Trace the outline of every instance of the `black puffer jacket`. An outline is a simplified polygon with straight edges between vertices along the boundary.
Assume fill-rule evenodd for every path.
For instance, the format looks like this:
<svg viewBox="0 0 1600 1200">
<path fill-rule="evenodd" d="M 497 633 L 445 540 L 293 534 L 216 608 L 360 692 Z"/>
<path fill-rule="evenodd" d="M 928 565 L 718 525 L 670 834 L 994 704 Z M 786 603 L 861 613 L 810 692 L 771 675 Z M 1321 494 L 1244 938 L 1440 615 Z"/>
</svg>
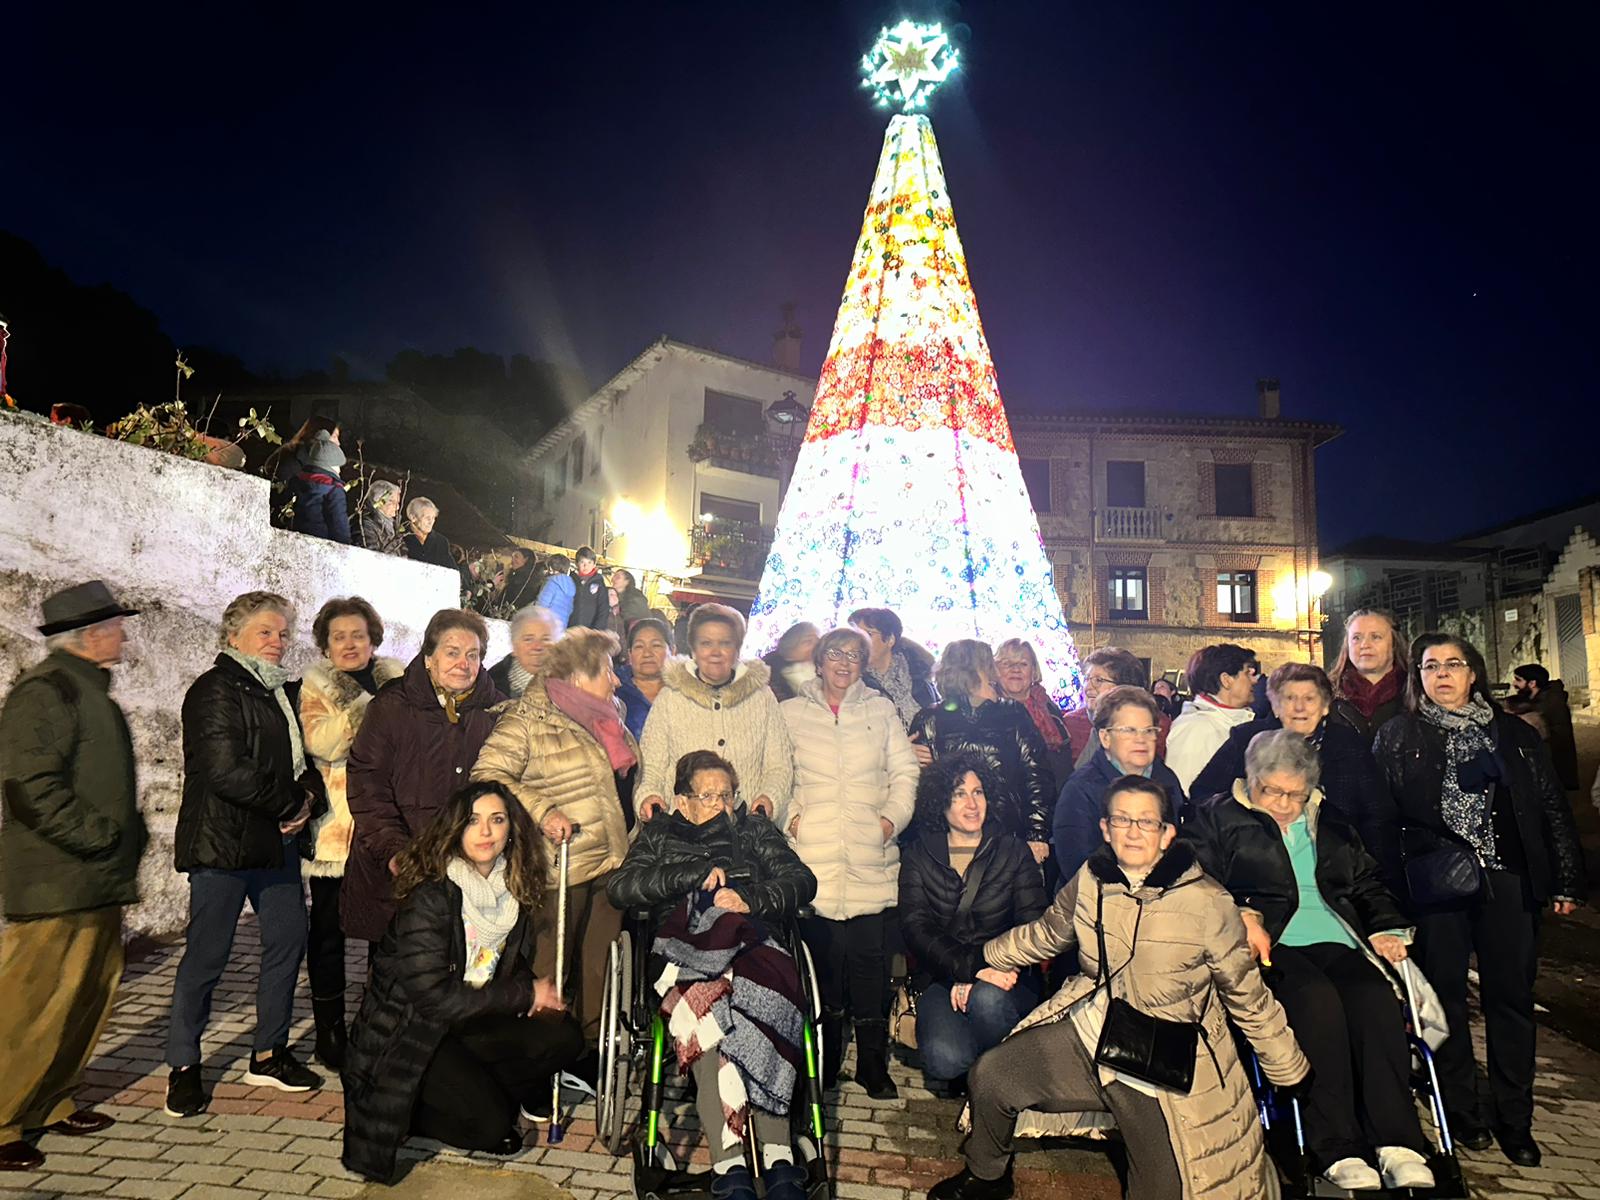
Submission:
<svg viewBox="0 0 1600 1200">
<path fill-rule="evenodd" d="M 1586 900 L 1587 889 L 1583 855 L 1570 806 L 1555 774 L 1549 754 L 1537 731 L 1519 719 L 1498 711 L 1489 729 L 1495 746 L 1534 896 L 1541 903 L 1558 896 Z M 1408 712 L 1386 723 L 1375 738 L 1374 753 L 1403 825 L 1403 852 L 1406 857 L 1425 854 L 1446 844 L 1460 845 L 1447 830 L 1440 807 L 1446 761 L 1445 732 Z"/>
<path fill-rule="evenodd" d="M 277 826 L 298 814 L 308 794 L 320 795 L 320 776 L 310 764 L 300 779 L 295 778 L 288 720 L 274 695 L 228 655 L 219 654 L 213 667 L 198 678 L 186 693 L 181 712 L 184 765 L 183 795 L 175 833 L 175 868 L 182 873 L 198 868 L 237 870 L 283 867 L 285 841 Z"/>
<path fill-rule="evenodd" d="M 816 891 L 816 877 L 800 860 L 776 826 L 762 816 L 753 816 L 742 806 L 735 812 L 696 826 L 680 813 L 661 813 L 638 828 L 638 835 L 622 866 L 611 873 L 606 882 L 607 897 L 617 909 L 658 909 L 675 903 L 700 887 L 713 867 L 722 867 L 730 887 L 745 900 L 754 916 L 766 919 L 788 918 L 812 900 Z"/>
<path fill-rule="evenodd" d="M 494 977 L 482 988 L 472 988 L 462 979 L 466 956 L 461 890 L 445 879 L 421 885 L 402 903 L 374 955 L 369 983 L 350 1036 L 343 1079 L 345 1101 L 344 1166 L 364 1177 L 386 1183 L 393 1174 L 397 1149 L 408 1134 L 421 1079 L 448 1030 L 481 1015 L 526 1013 L 533 999 L 533 921 L 522 911 L 508 938 Z"/>
<path fill-rule="evenodd" d="M 1356 829 L 1366 850 L 1377 860 L 1384 884 L 1397 893 L 1404 892 L 1399 813 L 1373 757 L 1369 740 L 1329 716 L 1308 739 L 1317 750 L 1321 771 L 1320 786 L 1327 810 L 1335 810 Z M 1234 782 L 1245 777 L 1245 754 L 1255 734 L 1283 728 L 1279 718 L 1269 717 L 1235 727 L 1211 760 L 1191 784 L 1191 795 L 1205 797 L 1231 792 Z"/>
<path fill-rule="evenodd" d="M 1002 829 L 1027 841 L 1049 842 L 1057 787 L 1047 762 L 1045 745 L 1025 706 L 1009 699 L 985 701 L 975 709 L 965 700 L 952 698 L 918 713 L 909 730 L 912 740 L 930 747 L 935 758 L 961 753 L 976 753 L 990 765 L 1000 793 L 989 797 L 989 806 Z"/>
<path fill-rule="evenodd" d="M 922 830 L 903 850 L 899 881 L 898 912 L 906 947 L 914 962 L 913 986 L 920 990 L 931 982 L 949 984 L 971 982 L 984 963 L 981 952 L 986 941 L 1014 927 L 1033 921 L 1048 907 L 1041 871 L 1024 842 L 988 823 L 967 872 L 984 870 L 969 911 L 957 922 L 964 881 L 950 864 L 947 830 Z"/>
<path fill-rule="evenodd" d="M 1276 943 L 1299 906 L 1299 891 L 1288 848 L 1275 818 L 1249 805 L 1242 781 L 1232 790 L 1192 804 L 1182 835 L 1204 870 L 1231 892 L 1238 907 L 1260 913 L 1266 931 Z M 1306 808 L 1306 818 L 1316 853 L 1316 884 L 1323 899 L 1363 944 L 1374 934 L 1409 928 L 1412 924 L 1380 878 L 1376 861 L 1366 852 L 1355 829 L 1334 810 L 1323 808 L 1316 793 Z"/>
</svg>

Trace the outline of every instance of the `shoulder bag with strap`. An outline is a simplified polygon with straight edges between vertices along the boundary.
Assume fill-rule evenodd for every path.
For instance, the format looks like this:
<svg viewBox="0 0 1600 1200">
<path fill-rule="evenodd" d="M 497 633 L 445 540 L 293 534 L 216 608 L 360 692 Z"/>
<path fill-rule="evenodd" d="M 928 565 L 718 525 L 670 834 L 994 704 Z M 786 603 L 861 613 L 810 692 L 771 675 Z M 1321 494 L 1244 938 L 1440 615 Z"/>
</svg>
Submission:
<svg viewBox="0 0 1600 1200">
<path fill-rule="evenodd" d="M 908 979 L 901 978 L 897 983 L 891 1005 L 889 1025 L 891 1039 L 909 1049 L 917 1049 L 916 1026 L 918 994 L 912 991 Z M 988 859 L 975 857 L 965 877 L 953 924 L 957 930 L 968 917 L 988 864 Z"/>
<path fill-rule="evenodd" d="M 1142 914 L 1142 901 L 1131 896 L 1138 908 L 1129 959 L 1114 974 L 1109 971 L 1103 921 L 1104 888 L 1098 881 L 1095 924 L 1099 957 L 1096 990 L 1103 985 L 1107 989 L 1108 1003 L 1094 1060 L 1096 1064 L 1151 1085 L 1185 1094 L 1192 1091 L 1199 1038 L 1203 1035 L 1199 1021 L 1169 1021 L 1146 1013 L 1111 992 L 1111 981 L 1132 963 Z"/>
</svg>

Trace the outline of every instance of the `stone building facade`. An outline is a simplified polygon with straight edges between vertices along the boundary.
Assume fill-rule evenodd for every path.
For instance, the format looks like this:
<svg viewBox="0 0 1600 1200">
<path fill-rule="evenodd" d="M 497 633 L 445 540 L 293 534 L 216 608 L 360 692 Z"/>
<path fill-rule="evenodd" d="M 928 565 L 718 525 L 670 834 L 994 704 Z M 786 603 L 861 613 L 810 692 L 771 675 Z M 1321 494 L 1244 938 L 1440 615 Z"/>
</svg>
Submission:
<svg viewBox="0 0 1600 1200">
<path fill-rule="evenodd" d="M 1314 449 L 1340 434 L 1335 425 L 1280 419 L 1273 388 L 1257 418 L 1108 413 L 1012 414 L 1012 429 L 1066 613 L 1081 652 L 1108 644 L 1122 646 L 1148 662 L 1153 678 L 1182 671 L 1195 649 L 1226 640 L 1253 648 L 1267 669 L 1292 659 L 1320 661 L 1319 571 L 1316 520 Z"/>
</svg>

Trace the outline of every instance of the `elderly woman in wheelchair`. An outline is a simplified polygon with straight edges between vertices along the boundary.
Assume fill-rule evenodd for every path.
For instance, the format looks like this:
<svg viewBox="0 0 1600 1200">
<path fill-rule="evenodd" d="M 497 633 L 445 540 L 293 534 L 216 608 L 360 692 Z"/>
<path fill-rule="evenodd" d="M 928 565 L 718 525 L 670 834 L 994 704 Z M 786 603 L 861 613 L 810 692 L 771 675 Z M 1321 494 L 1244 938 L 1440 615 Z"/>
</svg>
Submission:
<svg viewBox="0 0 1600 1200">
<path fill-rule="evenodd" d="M 610 901 L 621 910 L 648 910 L 654 931 L 644 972 L 650 998 L 659 998 L 660 1027 L 696 1083 L 698 1113 L 709 1142 L 713 1167 L 712 1194 L 720 1200 L 755 1200 L 756 1194 L 743 1143 L 747 1119 L 761 1148 L 750 1164 L 760 1171 L 766 1200 L 804 1200 L 809 1172 L 795 1163 L 788 1113 L 798 1085 L 815 1059 L 812 1002 L 805 994 L 793 956 L 780 939 L 815 892 L 816 879 L 790 847 L 780 830 L 763 816 L 749 814 L 737 798 L 738 778 L 732 765 L 711 751 L 694 751 L 679 759 L 675 773 L 676 810 L 641 825 L 634 847 L 606 884 Z M 656 1113 L 648 1113 L 646 1137 L 656 1136 Z"/>
<path fill-rule="evenodd" d="M 1387 965 L 1404 961 L 1413 930 L 1353 828 L 1339 813 L 1321 805 L 1319 754 L 1300 734 L 1284 729 L 1257 734 L 1245 754 L 1246 776 L 1227 793 L 1194 801 L 1183 835 L 1202 867 L 1232 893 L 1244 916 L 1251 948 L 1313 1067 L 1313 1080 L 1303 1099 L 1305 1131 L 1314 1166 L 1331 1183 L 1351 1191 L 1435 1186 L 1427 1156 L 1431 1151 L 1410 1092 L 1410 1056 L 1403 1003 Z"/>
</svg>

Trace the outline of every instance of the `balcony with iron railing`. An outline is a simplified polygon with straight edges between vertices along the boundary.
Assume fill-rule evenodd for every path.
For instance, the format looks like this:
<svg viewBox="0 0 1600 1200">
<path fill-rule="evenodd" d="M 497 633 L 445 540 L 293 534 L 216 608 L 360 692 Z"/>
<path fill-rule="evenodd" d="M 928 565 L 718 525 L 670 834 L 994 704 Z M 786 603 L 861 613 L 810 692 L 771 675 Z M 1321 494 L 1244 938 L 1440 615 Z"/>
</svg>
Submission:
<svg viewBox="0 0 1600 1200">
<path fill-rule="evenodd" d="M 1160 509 L 1148 507 L 1101 507 L 1097 513 L 1097 537 L 1102 540 L 1131 541 L 1148 541 L 1161 540 L 1163 536 Z"/>
<path fill-rule="evenodd" d="M 776 433 L 736 431 L 704 423 L 697 428 L 695 438 L 688 448 L 688 457 L 695 462 L 703 462 L 711 466 L 782 480 L 792 467 L 800 444 L 799 438 Z"/>
<path fill-rule="evenodd" d="M 690 527 L 690 566 L 700 568 L 703 572 L 735 579 L 759 580 L 772 544 L 774 532 L 772 527 L 754 523 L 714 517 L 697 522 Z"/>
</svg>

